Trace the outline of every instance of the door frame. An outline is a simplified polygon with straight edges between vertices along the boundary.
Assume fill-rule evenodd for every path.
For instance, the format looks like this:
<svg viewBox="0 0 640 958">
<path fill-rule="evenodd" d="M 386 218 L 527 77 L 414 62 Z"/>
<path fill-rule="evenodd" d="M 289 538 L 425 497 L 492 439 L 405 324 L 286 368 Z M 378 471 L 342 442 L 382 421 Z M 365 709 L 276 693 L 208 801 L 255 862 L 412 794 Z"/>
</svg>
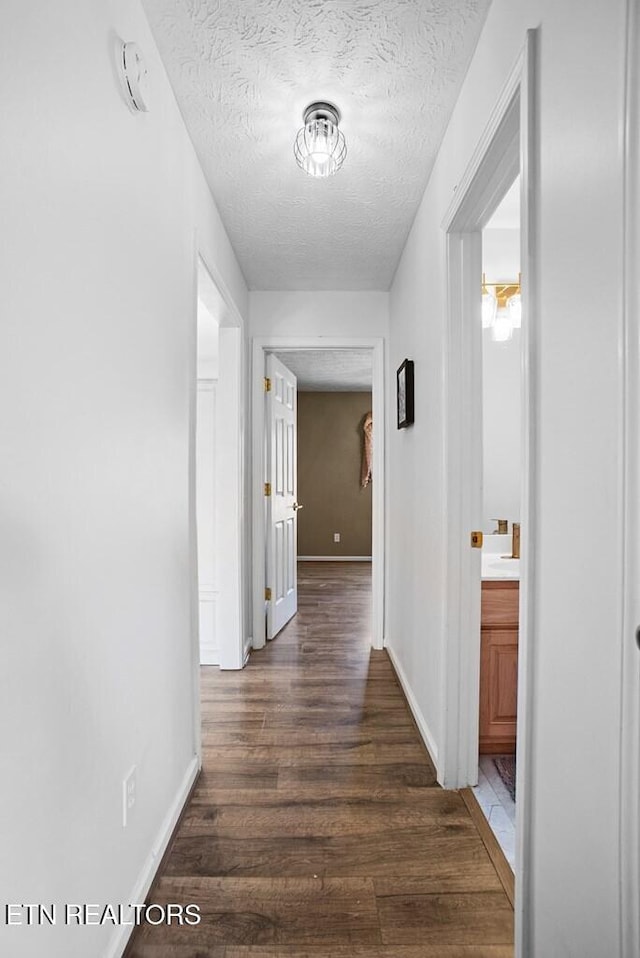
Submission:
<svg viewBox="0 0 640 958">
<path fill-rule="evenodd" d="M 635 958 L 640 952 L 640 902 L 638 898 L 640 878 L 640 655 L 634 634 L 640 623 L 640 590 L 638 586 L 640 571 L 640 444 L 637 427 L 640 398 L 640 291 L 637 280 L 637 263 L 640 252 L 640 125 L 637 114 L 640 107 L 640 38 L 640 12 L 637 0 L 629 0 L 627 7 L 627 49 L 626 53 L 624 151 L 624 256 L 623 311 L 624 371 L 623 375 L 624 459 L 623 531 L 624 545 L 623 580 L 622 658 L 620 820 L 620 840 L 621 938 L 622 958 Z"/>
<path fill-rule="evenodd" d="M 536 434 L 537 377 L 535 363 L 538 332 L 536 256 L 537 160 L 536 69 L 537 30 L 527 30 L 525 42 L 441 225 L 447 234 L 448 334 L 445 377 L 447 410 L 445 444 L 447 545 L 445 563 L 447 616 L 443 682 L 444 696 L 441 726 L 445 731 L 439 780 L 447 789 L 477 785 L 480 649 L 480 552 L 470 548 L 470 531 L 481 527 L 482 493 L 481 366 L 480 281 L 482 270 L 482 229 L 519 172 L 521 179 L 521 255 L 523 312 L 522 335 L 522 439 L 521 462 L 522 488 L 522 551 L 520 585 L 518 694 L 516 844 L 516 956 L 529 954 L 530 936 L 526 906 L 529 899 L 529 863 L 532 779 L 530 741 L 534 675 L 531 642 L 535 627 Z"/>
<path fill-rule="evenodd" d="M 252 499 L 253 511 L 252 588 L 253 648 L 259 649 L 265 646 L 265 559 L 264 484 L 265 474 L 264 433 L 265 426 L 264 405 L 264 385 L 265 353 L 275 351 L 279 353 L 296 350 L 372 349 L 372 408 L 374 423 L 378 423 L 373 446 L 372 527 L 372 648 L 379 650 L 384 647 L 385 577 L 385 450 L 384 340 L 380 337 L 361 338 L 273 336 L 253 338 L 251 375 L 252 387 Z"/>
<path fill-rule="evenodd" d="M 217 382 L 216 426 L 216 549 L 218 556 L 225 555 L 225 561 L 219 563 L 217 573 L 217 634 L 221 669 L 241 669 L 246 656 L 244 645 L 245 623 L 243 591 L 244 533 L 244 402 L 243 354 L 244 328 L 242 316 L 219 273 L 209 262 L 196 233 L 194 240 L 194 284 L 190 381 L 189 502 L 191 570 L 192 626 L 195 665 L 194 670 L 196 741 L 200 749 L 199 677 L 200 667 L 196 492 L 197 327 L 197 302 L 199 292 L 204 291 L 203 301 L 214 313 L 219 315 L 219 374 Z"/>
</svg>

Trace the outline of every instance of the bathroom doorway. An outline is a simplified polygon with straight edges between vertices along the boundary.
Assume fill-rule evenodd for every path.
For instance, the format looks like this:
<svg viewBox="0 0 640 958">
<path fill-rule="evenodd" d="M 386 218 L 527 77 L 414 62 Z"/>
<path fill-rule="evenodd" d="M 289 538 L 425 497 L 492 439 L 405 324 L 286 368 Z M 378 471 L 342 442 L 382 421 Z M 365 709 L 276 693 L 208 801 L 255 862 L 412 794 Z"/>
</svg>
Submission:
<svg viewBox="0 0 640 958">
<path fill-rule="evenodd" d="M 447 488 L 446 545 L 447 593 L 447 626 L 442 723 L 445 733 L 438 779 L 446 788 L 459 788 L 481 830 L 484 824 L 487 848 L 496 847 L 505 867 L 504 887 L 513 898 L 516 920 L 516 955 L 528 954 L 530 947 L 526 917 L 530 875 L 529 835 L 531 779 L 529 739 L 531 724 L 529 711 L 534 700 L 530 640 L 534 630 L 535 510 L 536 442 L 533 426 L 536 403 L 535 356 L 536 320 L 536 236 L 535 231 L 536 187 L 535 60 L 536 30 L 527 31 L 524 46 L 464 174 L 460 179 L 443 223 L 447 242 L 448 316 L 445 471 Z M 521 564 L 518 589 L 517 778 L 515 879 L 497 844 L 470 786 L 477 786 L 479 761 L 481 558 L 484 516 L 483 488 L 482 345 L 481 305 L 482 267 L 482 232 L 519 175 L 520 185 L 522 303 L 521 470 Z"/>
<path fill-rule="evenodd" d="M 483 543 L 481 554 L 479 758 L 478 785 L 472 790 L 510 867 L 515 870 L 516 832 L 516 765 L 519 595 L 522 443 L 521 389 L 522 385 L 522 314 L 520 276 L 520 179 L 518 175 L 482 232 L 482 303 L 481 314 L 482 340 L 482 523 Z"/>
</svg>

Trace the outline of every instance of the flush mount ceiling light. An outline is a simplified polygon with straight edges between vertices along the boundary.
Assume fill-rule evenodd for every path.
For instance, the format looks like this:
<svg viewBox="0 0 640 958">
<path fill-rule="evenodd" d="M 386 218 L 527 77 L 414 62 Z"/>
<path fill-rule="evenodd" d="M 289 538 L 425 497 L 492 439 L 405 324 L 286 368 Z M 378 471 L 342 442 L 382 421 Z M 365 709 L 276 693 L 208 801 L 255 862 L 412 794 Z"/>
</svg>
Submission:
<svg viewBox="0 0 640 958">
<path fill-rule="evenodd" d="M 309 175 L 316 177 L 327 177 L 334 174 L 341 168 L 347 153 L 345 137 L 338 127 L 341 116 L 337 107 L 327 102 L 319 101 L 308 105 L 303 114 L 304 126 L 298 131 L 294 144 L 294 155 L 299 166 Z"/>
</svg>

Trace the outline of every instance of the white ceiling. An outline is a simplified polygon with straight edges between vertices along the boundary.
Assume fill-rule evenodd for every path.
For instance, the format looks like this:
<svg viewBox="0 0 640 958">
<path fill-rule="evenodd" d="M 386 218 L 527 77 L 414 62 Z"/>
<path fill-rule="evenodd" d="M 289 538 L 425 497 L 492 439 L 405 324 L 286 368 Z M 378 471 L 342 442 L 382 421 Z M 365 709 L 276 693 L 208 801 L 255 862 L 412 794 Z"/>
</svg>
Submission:
<svg viewBox="0 0 640 958">
<path fill-rule="evenodd" d="M 365 349 L 328 349 L 324 350 L 303 350 L 276 352 L 277 357 L 297 376 L 298 389 L 304 391 L 370 391 L 372 387 L 372 351 Z"/>
<path fill-rule="evenodd" d="M 250 289 L 388 289 L 491 0 L 144 0 L 144 5 L 186 123 Z M 305 106 L 320 98 L 338 104 L 349 151 L 343 169 L 334 177 L 318 181 L 299 170 L 293 158 L 293 143 Z"/>
</svg>

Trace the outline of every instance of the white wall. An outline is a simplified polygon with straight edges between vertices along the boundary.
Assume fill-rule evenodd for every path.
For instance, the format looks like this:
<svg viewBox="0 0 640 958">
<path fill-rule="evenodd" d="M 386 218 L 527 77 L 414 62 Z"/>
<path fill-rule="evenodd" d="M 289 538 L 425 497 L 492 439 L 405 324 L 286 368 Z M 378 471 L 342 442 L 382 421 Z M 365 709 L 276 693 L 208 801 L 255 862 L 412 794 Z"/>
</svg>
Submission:
<svg viewBox="0 0 640 958">
<path fill-rule="evenodd" d="M 483 515 L 482 530 L 489 534 L 496 529 L 496 518 L 508 519 L 510 532 L 512 522 L 520 521 L 521 499 L 521 440 L 522 436 L 520 391 L 521 387 L 521 330 L 515 329 L 511 340 L 503 342 L 494 342 L 490 329 L 482 329 L 483 381 Z"/>
<path fill-rule="evenodd" d="M 367 291 L 257 291 L 249 293 L 250 305 L 250 330 L 253 337 L 272 336 L 288 336 L 315 337 L 321 335 L 351 337 L 385 337 L 388 332 L 388 319 L 389 297 L 387 292 Z"/>
<path fill-rule="evenodd" d="M 1 311 L 0 442 L 3 452 L 0 529 L 2 668 L 0 711 L 2 765 L 7 783 L 0 798 L 3 841 L 0 868 L 0 897 L 3 902 L 129 902 L 195 756 L 194 726 L 192 542 L 190 536 L 190 407 L 195 406 L 195 239 L 244 314 L 248 305 L 245 285 L 179 115 L 144 16 L 137 0 L 70 0 L 32 4 L 9 0 L 1 6 L 0 81 L 3 91 L 3 173 L 0 184 L 4 244 L 0 265 Z M 107 954 L 111 928 L 7 928 L 0 924 L 1 952 L 16 958 L 82 958 Z M 133 116 L 124 104 L 113 64 L 117 35 L 140 43 L 151 72 L 150 114 Z M 121 827 L 121 781 L 132 764 L 138 767 L 138 802 L 130 827 Z"/>
<path fill-rule="evenodd" d="M 399 660 L 436 744 L 443 740 L 442 667 L 446 625 L 443 582 L 445 489 L 443 459 L 446 293 L 445 237 L 440 224 L 530 27 L 539 27 L 538 98 L 540 144 L 537 215 L 539 227 L 540 328 L 534 369 L 538 379 L 538 399 L 533 413 L 539 448 L 536 477 L 538 517 L 535 530 L 536 626 L 532 639 L 536 695 L 533 715 L 532 854 L 525 866 L 531 877 L 529 909 L 534 958 L 596 958 L 619 955 L 618 900 L 618 805 L 620 705 L 620 588 L 621 336 L 620 290 L 622 255 L 622 97 L 625 3 L 539 0 L 494 0 L 481 38 L 396 275 L 390 298 L 390 369 L 407 356 L 415 360 L 416 391 L 415 427 L 398 432 L 390 429 L 390 543 L 389 642 Z"/>
<path fill-rule="evenodd" d="M 483 532 L 495 531 L 496 523 L 491 519 L 504 518 L 511 522 L 520 520 L 521 476 L 521 330 L 515 329 L 511 339 L 503 342 L 495 342 L 491 329 L 482 329 L 483 371 Z M 520 270 L 520 232 L 516 229 L 485 229 L 483 233 L 483 268 L 488 283 L 517 281 Z"/>
<path fill-rule="evenodd" d="M 482 235 L 483 257 L 483 271 L 486 275 L 486 283 L 517 282 L 520 271 L 520 229 L 493 228 L 489 227 L 484 229 Z"/>
</svg>

